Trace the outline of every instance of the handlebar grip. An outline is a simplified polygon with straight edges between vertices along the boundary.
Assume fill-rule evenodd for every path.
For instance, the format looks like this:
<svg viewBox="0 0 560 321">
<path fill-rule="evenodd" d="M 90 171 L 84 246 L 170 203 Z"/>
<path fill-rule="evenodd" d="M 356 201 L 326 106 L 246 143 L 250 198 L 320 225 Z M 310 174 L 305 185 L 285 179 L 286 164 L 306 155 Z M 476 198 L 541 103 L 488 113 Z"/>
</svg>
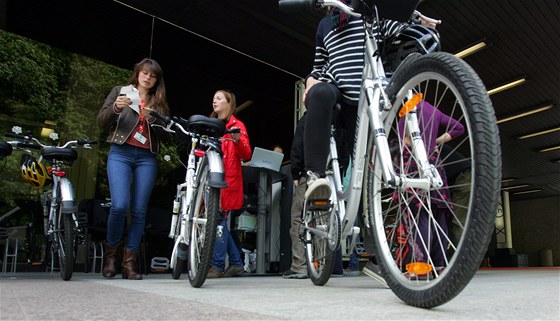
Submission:
<svg viewBox="0 0 560 321">
<path fill-rule="evenodd" d="M 161 115 L 155 111 L 150 111 L 150 115 L 163 122 L 166 124 L 168 124 L 171 120 L 171 118 L 170 117 Z"/>
<path fill-rule="evenodd" d="M 79 145 L 95 144 L 99 143 L 97 141 L 93 140 L 78 140 L 77 143 Z"/>
<path fill-rule="evenodd" d="M 288 13 L 299 13 L 303 10 L 315 9 L 320 7 L 317 2 L 317 0 L 278 0 L 278 5 L 281 12 Z"/>
<path fill-rule="evenodd" d="M 7 133 L 3 136 L 10 137 L 20 139 L 28 140 L 31 139 L 31 136 L 20 134 L 11 133 Z"/>
</svg>

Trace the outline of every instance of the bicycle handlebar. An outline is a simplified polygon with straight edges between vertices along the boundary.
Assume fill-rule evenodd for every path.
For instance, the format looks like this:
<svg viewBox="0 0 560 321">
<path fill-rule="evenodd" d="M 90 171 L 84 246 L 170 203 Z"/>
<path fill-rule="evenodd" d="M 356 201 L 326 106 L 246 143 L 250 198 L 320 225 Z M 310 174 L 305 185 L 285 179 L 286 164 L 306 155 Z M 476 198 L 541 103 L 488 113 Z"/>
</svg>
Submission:
<svg viewBox="0 0 560 321">
<path fill-rule="evenodd" d="M 49 147 L 61 148 L 74 147 L 79 147 L 84 148 L 91 149 L 91 144 L 97 144 L 97 141 L 93 140 L 72 140 L 67 142 L 62 146 L 53 146 L 45 144 L 40 141 L 36 138 L 30 135 L 17 134 L 13 133 L 7 133 L 3 136 L 20 139 L 27 141 L 31 141 L 34 143 L 22 142 L 12 142 L 17 143 L 15 147 L 29 148 L 38 149 Z"/>
<path fill-rule="evenodd" d="M 180 123 L 180 119 L 176 116 L 167 116 L 161 115 L 155 111 L 151 110 L 149 114 L 155 118 L 163 122 L 166 126 L 167 127 L 161 127 L 166 131 L 174 133 L 174 131 L 170 127 L 174 126 L 178 128 L 185 134 L 191 136 L 195 134 L 191 133 L 184 128 Z M 240 129 L 238 128 L 230 128 L 232 129 L 227 129 L 226 128 L 225 133 L 240 133 Z"/>
<path fill-rule="evenodd" d="M 354 12 L 354 9 L 350 6 L 338 0 L 279 0 L 278 3 L 280 10 L 286 13 L 294 13 L 299 12 L 306 9 L 319 9 L 323 7 L 328 7 L 330 6 L 335 7 L 341 10 L 349 15 L 357 17 L 361 17 L 361 13 Z M 426 16 L 421 13 L 417 10 L 414 10 L 411 20 L 420 18 L 430 23 L 439 25 L 443 21 L 432 18 Z"/>
</svg>

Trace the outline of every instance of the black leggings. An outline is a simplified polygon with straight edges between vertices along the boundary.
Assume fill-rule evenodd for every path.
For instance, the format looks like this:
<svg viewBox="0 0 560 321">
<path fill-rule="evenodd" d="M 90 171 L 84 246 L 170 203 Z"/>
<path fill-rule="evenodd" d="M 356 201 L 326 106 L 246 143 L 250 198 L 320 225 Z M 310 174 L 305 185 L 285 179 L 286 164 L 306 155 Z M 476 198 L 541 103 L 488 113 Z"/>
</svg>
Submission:
<svg viewBox="0 0 560 321">
<path fill-rule="evenodd" d="M 304 129 L 304 148 L 305 170 L 310 170 L 319 174 L 320 176 L 324 178 L 329 150 L 329 145 L 330 129 L 332 122 L 334 109 L 337 103 L 341 103 L 341 110 L 337 117 L 336 122 L 337 132 L 340 128 L 340 136 L 341 140 L 337 141 L 338 150 L 341 167 L 345 168 L 354 145 L 354 134 L 356 125 L 357 107 L 342 103 L 340 93 L 336 86 L 329 83 L 321 82 L 313 86 L 307 94 L 305 104 L 307 108 L 307 114 Z"/>
</svg>

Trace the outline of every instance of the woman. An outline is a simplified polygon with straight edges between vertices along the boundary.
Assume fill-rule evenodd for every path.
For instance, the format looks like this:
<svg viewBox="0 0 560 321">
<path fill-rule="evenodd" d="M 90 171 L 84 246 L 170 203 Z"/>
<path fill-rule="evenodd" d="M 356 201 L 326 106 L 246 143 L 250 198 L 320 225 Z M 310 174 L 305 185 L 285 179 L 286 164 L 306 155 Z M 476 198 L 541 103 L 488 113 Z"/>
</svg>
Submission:
<svg viewBox="0 0 560 321">
<path fill-rule="evenodd" d="M 236 97 L 232 92 L 225 90 L 217 90 L 214 95 L 212 104 L 213 111 L 210 117 L 221 119 L 226 123 L 226 129 L 239 128 L 241 133 L 229 134 L 225 134 L 222 141 L 223 161 L 226 182 L 228 187 L 221 190 L 221 210 L 225 212 L 225 217 L 218 226 L 218 230 L 212 262 L 212 266 L 208 274 L 207 278 L 216 278 L 224 276 L 234 276 L 244 272 L 243 263 L 240 257 L 240 252 L 232 237 L 227 225 L 227 218 L 231 211 L 240 209 L 243 205 L 244 200 L 243 195 L 243 182 L 241 160 L 250 160 L 252 152 L 246 128 L 244 124 L 232 115 L 236 107 Z M 229 258 L 229 265 L 228 269 L 224 271 L 226 252 Z"/>
<path fill-rule="evenodd" d="M 107 140 L 111 145 L 107 161 L 107 170 L 111 199 L 111 206 L 108 221 L 104 264 L 102 273 L 105 278 L 113 278 L 117 273 L 117 267 L 120 262 L 123 245 L 123 233 L 128 212 L 131 205 L 131 214 L 127 242 L 122 253 L 122 278 L 138 280 L 143 279 L 137 268 L 137 258 L 145 225 L 148 204 L 152 190 L 156 180 L 157 170 L 156 154 L 159 150 L 160 141 L 166 134 L 162 131 L 157 131 L 149 125 L 156 121 L 149 113 L 150 109 L 164 115 L 169 115 L 162 69 L 155 60 L 146 58 L 135 65 L 127 86 L 117 86 L 111 90 L 97 116 L 97 123 L 104 128 L 111 128 Z"/>
</svg>

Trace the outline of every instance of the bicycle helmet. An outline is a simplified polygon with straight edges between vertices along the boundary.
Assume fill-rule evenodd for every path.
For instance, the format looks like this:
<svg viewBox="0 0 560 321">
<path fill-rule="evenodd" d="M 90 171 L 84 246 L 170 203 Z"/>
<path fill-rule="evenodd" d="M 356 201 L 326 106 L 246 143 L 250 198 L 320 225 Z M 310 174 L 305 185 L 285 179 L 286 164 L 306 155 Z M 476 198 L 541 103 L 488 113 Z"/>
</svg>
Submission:
<svg viewBox="0 0 560 321">
<path fill-rule="evenodd" d="M 28 182 L 33 188 L 40 188 L 48 185 L 52 183 L 52 176 L 41 162 L 37 161 L 35 157 L 31 155 L 23 154 L 21 161 L 21 175 L 24 181 Z"/>
<path fill-rule="evenodd" d="M 383 45 L 383 54 L 385 71 L 390 72 L 394 72 L 404 59 L 413 53 L 418 53 L 422 55 L 439 51 L 441 50 L 440 39 L 438 31 L 433 28 L 418 24 L 412 24 L 386 39 Z"/>
</svg>

